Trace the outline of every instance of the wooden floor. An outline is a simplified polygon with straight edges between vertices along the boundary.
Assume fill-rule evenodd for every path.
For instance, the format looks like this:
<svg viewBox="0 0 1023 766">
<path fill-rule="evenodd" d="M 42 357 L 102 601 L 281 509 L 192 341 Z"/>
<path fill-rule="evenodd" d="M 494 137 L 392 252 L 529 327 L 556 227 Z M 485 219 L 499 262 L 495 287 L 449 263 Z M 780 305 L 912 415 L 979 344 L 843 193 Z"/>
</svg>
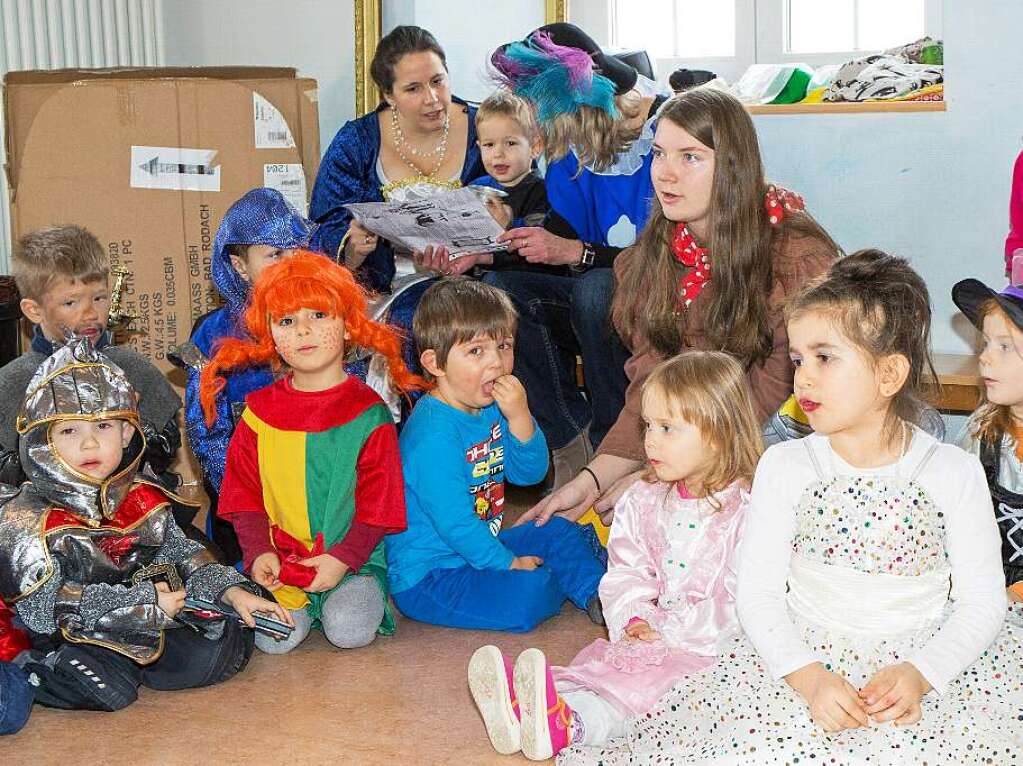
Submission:
<svg viewBox="0 0 1023 766">
<path fill-rule="evenodd" d="M 464 669 L 471 654 L 479 645 L 494 643 L 511 656 L 532 645 L 545 650 L 554 664 L 567 662 L 585 645 L 604 632 L 569 604 L 560 615 L 527 636 L 446 629 L 411 622 L 400 617 L 396 634 L 357 651 L 336 651 L 317 632 L 289 656 L 273 657 L 256 652 L 248 668 L 236 678 L 218 687 L 173 693 L 142 690 L 137 704 L 116 714 L 57 711 L 36 707 L 26 728 L 16 736 L 0 739 L 1 766 L 68 764 L 124 766 L 139 764 L 233 764 L 374 766 L 396 764 L 480 766 L 529 763 L 521 756 L 498 756 L 491 748 L 468 691 Z M 975 407 L 977 379 L 975 359 L 950 355 L 937 361 L 946 393 L 941 408 L 953 411 Z M 508 514 L 512 519 L 538 498 L 536 491 L 509 489 Z"/>
<path fill-rule="evenodd" d="M 604 633 L 581 612 L 568 604 L 559 616 L 527 635 L 444 629 L 400 619 L 395 636 L 378 638 L 370 647 L 351 651 L 334 650 L 317 631 L 288 656 L 267 656 L 257 651 L 245 672 L 217 687 L 179 692 L 157 692 L 142 688 L 137 704 L 114 714 L 56 711 L 37 706 L 25 729 L 17 735 L 0 739 L 0 764 L 7 766 L 66 764 L 125 766 L 140 764 L 259 764 L 297 766 L 310 763 L 350 766 L 457 764 L 463 766 L 530 763 L 522 756 L 498 756 L 491 747 L 468 691 L 465 671 L 470 654 L 480 645 L 493 642 L 513 657 L 530 645 L 543 649 L 554 663 L 567 663 L 581 647 Z M 510 493 L 510 512 L 520 512 L 535 496 L 520 491 Z"/>
</svg>

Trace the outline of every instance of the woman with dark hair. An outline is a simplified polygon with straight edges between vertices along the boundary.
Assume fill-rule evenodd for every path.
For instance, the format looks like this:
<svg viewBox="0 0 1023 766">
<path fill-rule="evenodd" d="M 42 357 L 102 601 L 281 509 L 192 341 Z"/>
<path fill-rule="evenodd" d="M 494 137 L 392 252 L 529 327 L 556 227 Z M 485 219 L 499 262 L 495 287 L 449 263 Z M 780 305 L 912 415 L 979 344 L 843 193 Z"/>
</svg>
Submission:
<svg viewBox="0 0 1023 766">
<path fill-rule="evenodd" d="M 625 249 L 614 262 L 616 285 L 612 312 L 614 325 L 633 353 L 625 368 L 630 381 L 624 409 L 600 445 L 597 455 L 573 480 L 529 510 L 520 522 L 534 519 L 543 524 L 554 512 L 576 520 L 592 505 L 605 517 L 643 463 L 643 426 L 639 405 L 643 380 L 658 362 L 688 348 L 724 350 L 743 362 L 759 417 L 763 422 L 792 392 L 793 371 L 782 313 L 784 300 L 827 269 L 840 249 L 802 207 L 802 199 L 766 183 L 755 128 L 746 110 L 734 97 L 714 89 L 696 88 L 671 99 L 659 112 L 652 153 L 651 176 L 655 197 L 651 215 L 635 246 Z"/>
<path fill-rule="evenodd" d="M 416 260 L 438 260 L 431 247 L 423 254 L 403 253 L 358 224 L 342 205 L 402 198 L 413 188 L 418 193 L 456 188 L 484 174 L 474 128 L 475 109 L 451 93 L 445 53 L 431 33 L 417 26 L 398 26 L 381 39 L 371 64 L 371 74 L 384 99 L 373 112 L 345 124 L 338 132 L 323 158 L 312 194 L 310 217 L 320 225 L 321 245 L 327 254 L 350 268 L 365 286 L 379 293 L 390 293 L 393 278 L 414 273 Z M 457 270 L 460 262 L 455 259 L 448 268 Z"/>
<path fill-rule="evenodd" d="M 500 238 L 528 262 L 562 267 L 564 274 L 509 270 L 487 274 L 485 279 L 509 292 L 521 316 L 516 341 L 515 374 L 524 382 L 536 417 L 552 450 L 555 489 L 570 480 L 587 462 L 623 407 L 627 382 L 623 368 L 629 354 L 610 325 L 609 312 L 614 282 L 612 264 L 623 248 L 633 244 L 649 213 L 652 194 L 649 172 L 653 134 L 652 117 L 665 98 L 638 91 L 639 74 L 631 66 L 607 54 L 581 29 L 565 22 L 540 27 L 524 41 L 510 43 L 495 52 L 491 60 L 502 84 L 535 105 L 544 136 L 547 167 L 545 186 L 551 210 L 544 225 L 511 229 Z M 576 382 L 576 355 L 582 358 L 586 389 L 585 397 Z"/>
</svg>

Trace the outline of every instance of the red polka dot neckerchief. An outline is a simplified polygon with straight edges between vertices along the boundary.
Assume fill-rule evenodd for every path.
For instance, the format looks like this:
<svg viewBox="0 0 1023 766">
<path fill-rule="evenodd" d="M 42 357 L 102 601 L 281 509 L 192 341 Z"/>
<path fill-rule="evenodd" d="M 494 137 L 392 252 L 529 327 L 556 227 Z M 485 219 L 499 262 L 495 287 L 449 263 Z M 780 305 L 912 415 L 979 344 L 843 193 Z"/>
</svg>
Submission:
<svg viewBox="0 0 1023 766">
<path fill-rule="evenodd" d="M 686 222 L 679 222 L 676 226 L 671 245 L 674 256 L 680 263 L 692 269 L 681 281 L 679 293 L 679 309 L 688 308 L 710 279 L 711 269 L 708 249 L 700 246 L 691 233 Z M 779 226 L 784 219 L 785 211 L 801 211 L 806 207 L 801 196 L 795 193 L 769 185 L 765 194 L 764 204 L 770 225 Z"/>
</svg>

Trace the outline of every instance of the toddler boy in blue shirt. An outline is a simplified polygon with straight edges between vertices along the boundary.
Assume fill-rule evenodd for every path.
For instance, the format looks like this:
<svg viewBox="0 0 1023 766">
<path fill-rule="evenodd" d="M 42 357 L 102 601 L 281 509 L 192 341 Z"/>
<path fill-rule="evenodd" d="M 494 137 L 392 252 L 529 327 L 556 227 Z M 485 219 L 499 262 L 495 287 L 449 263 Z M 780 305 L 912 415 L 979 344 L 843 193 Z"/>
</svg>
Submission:
<svg viewBox="0 0 1023 766">
<path fill-rule="evenodd" d="M 545 438 L 530 413 L 524 388 L 512 374 L 516 314 L 509 299 L 500 289 L 463 277 L 441 280 L 426 291 L 412 325 L 424 372 L 436 382 L 436 388 L 418 402 L 400 437 L 408 521 L 408 531 L 386 538 L 388 573 L 394 602 L 406 616 L 420 621 L 454 627 L 526 632 L 559 611 L 566 598 L 599 620 L 598 584 L 604 571 L 577 525 L 557 517 L 544 526 L 525 525 L 502 531 L 505 479 L 524 486 L 541 482 L 548 469 L 548 452 Z"/>
</svg>

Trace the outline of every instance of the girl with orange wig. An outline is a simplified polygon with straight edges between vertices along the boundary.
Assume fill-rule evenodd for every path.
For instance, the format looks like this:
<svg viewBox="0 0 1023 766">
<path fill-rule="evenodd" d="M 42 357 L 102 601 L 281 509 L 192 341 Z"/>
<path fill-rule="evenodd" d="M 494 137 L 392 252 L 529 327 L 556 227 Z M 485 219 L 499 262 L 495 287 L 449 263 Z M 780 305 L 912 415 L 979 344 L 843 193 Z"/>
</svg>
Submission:
<svg viewBox="0 0 1023 766">
<path fill-rule="evenodd" d="M 393 634 L 395 623 L 387 605 L 387 581 L 382 536 L 406 529 L 403 485 L 395 424 L 380 396 L 343 367 L 347 348 L 357 346 L 384 356 L 394 385 L 404 393 L 427 387 L 427 382 L 410 372 L 401 359 L 401 340 L 392 328 L 366 318 L 366 296 L 347 269 L 316 253 L 302 251 L 267 268 L 258 280 L 243 318 L 248 339 L 225 338 L 200 376 L 200 399 L 208 424 L 216 420 L 216 396 L 224 384 L 223 372 L 267 364 L 280 376 L 274 383 L 247 396 L 245 410 L 230 441 L 217 513 L 235 527 L 242 551 L 244 570 L 292 613 L 296 626 L 290 638 L 277 642 L 263 635 L 256 645 L 267 653 L 280 654 L 292 650 L 318 625 L 334 646 L 352 648 L 369 644 L 376 633 Z"/>
</svg>

